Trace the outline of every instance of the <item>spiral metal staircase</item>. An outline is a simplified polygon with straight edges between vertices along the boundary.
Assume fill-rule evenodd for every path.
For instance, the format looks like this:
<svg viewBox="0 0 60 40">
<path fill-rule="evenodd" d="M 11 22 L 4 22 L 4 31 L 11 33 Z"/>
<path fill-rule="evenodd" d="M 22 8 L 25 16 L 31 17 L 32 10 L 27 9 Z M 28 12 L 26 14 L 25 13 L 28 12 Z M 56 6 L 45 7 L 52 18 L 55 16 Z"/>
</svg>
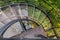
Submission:
<svg viewBox="0 0 60 40">
<path fill-rule="evenodd" d="M 20 36 L 23 35 L 24 36 L 26 34 L 29 39 L 30 35 L 36 34 L 35 33 L 38 34 L 39 33 L 41 35 L 45 36 L 42 38 L 47 37 L 47 35 L 48 33 L 45 32 L 48 32 L 47 29 L 52 27 L 51 21 L 49 19 L 46 14 L 44 13 L 45 12 L 40 9 L 40 8 L 37 7 L 35 5 L 32 5 L 32 4 L 27 4 L 27 3 L 17 3 L 17 4 L 11 4 L 11 5 L 8 5 L 1 8 L 0 8 L 0 36 L 2 36 L 3 38 L 11 38 L 11 37 L 16 37 L 13 35 L 22 34 Z M 36 38 L 31 36 L 33 38 Z M 46 27 L 46 28 L 45 27 Z M 53 30 L 54 31 L 54 30 Z M 37 32 L 38 31 L 38 32 Z M 36 32 L 37 32 L 37 33 Z M 54 34 L 55 35 L 55 34 Z M 29 37 L 28 37 L 29 36 Z M 41 36 L 42 37 L 42 36 Z M 20 38 L 21 38 L 21 37 Z"/>
</svg>

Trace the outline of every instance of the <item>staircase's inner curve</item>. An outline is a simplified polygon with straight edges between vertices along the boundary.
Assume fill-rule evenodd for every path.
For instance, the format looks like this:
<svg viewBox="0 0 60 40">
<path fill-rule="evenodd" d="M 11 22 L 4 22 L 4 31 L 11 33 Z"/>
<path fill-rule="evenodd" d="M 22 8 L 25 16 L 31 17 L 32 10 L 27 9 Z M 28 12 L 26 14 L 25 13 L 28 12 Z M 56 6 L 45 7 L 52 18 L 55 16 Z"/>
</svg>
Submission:
<svg viewBox="0 0 60 40">
<path fill-rule="evenodd" d="M 48 28 L 51 28 L 51 24 L 49 18 L 48 20 L 48 16 L 47 18 L 46 15 L 42 12 L 39 10 L 34 7 L 36 6 L 27 6 L 29 5 L 25 3 L 23 4 L 17 4 L 9 5 L 0 9 L 0 28 L 4 26 L 6 24 L 13 20 L 21 18 L 21 19 L 26 18 L 33 20 L 40 25 L 42 25 L 46 31 Z M 5 32 L 4 37 L 10 37 L 17 34 L 21 33 L 22 29 L 21 30 L 21 26 L 19 22 L 18 22 L 13 25 Z M 29 22 L 29 26 L 31 26 L 31 28 L 35 28 L 36 26 L 37 25 L 31 22 Z M 28 22 L 24 21 L 23 22 L 27 25 Z M 55 34 L 51 32 L 53 36 Z M 48 32 L 46 33 L 48 34 Z M 19 27 L 20 27 L 20 28 L 19 29 Z M 27 29 L 28 29 L 28 28 L 27 27 Z M 10 33 L 10 34 L 9 35 L 9 33 Z M 48 35 L 48 36 L 49 36 L 50 35 Z"/>
</svg>

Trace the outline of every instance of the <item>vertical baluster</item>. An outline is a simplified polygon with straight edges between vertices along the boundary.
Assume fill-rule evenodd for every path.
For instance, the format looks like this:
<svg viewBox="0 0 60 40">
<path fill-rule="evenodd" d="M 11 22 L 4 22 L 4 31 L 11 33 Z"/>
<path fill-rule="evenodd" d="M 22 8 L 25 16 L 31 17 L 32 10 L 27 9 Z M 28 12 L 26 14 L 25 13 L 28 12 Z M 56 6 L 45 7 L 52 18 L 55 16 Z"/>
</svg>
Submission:
<svg viewBox="0 0 60 40">
<path fill-rule="evenodd" d="M 5 24 L 6 24 L 11 21 L 4 13 L 1 9 L 0 16 L 0 21 L 4 23 Z"/>
<path fill-rule="evenodd" d="M 18 19 L 22 19 L 23 17 L 22 8 L 21 10 L 21 5 L 18 4 L 18 14 L 20 14 L 20 18 Z M 22 31 L 25 31 L 25 27 L 22 22 L 22 20 L 19 20 L 19 21 L 21 25 Z"/>
<path fill-rule="evenodd" d="M 16 14 L 10 5 L 9 6 L 10 12 L 10 16 L 8 17 L 11 17 L 11 20 L 17 19 Z"/>
<path fill-rule="evenodd" d="M 34 18 L 35 9 L 35 5 L 33 9 L 32 8 L 33 11 L 32 18 Z"/>
<path fill-rule="evenodd" d="M 39 17 L 38 15 L 37 19 L 38 20 L 41 14 L 41 10 L 39 13 Z"/>
<path fill-rule="evenodd" d="M 20 14 L 19 14 L 19 5 L 18 4 L 16 6 L 13 6 L 12 7 L 10 6 L 10 9 L 12 13 L 14 14 L 16 19 L 19 19 L 20 18 Z M 13 27 L 16 31 L 18 30 L 20 32 L 23 30 L 21 29 L 21 24 L 19 25 L 19 22 L 13 25 L 14 27 Z M 18 29 L 16 30 L 16 29 Z M 20 27 L 20 28 L 19 27 Z"/>
<path fill-rule="evenodd" d="M 26 3 L 21 5 L 22 14 L 23 18 L 28 18 L 28 4 Z"/>
</svg>

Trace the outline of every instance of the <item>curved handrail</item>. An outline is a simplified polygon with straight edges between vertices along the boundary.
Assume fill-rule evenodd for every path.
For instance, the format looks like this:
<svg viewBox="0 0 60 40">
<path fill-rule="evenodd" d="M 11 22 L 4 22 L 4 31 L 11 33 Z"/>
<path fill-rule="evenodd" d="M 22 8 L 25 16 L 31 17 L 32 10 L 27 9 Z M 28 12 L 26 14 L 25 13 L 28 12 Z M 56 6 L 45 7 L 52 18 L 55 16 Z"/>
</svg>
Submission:
<svg viewBox="0 0 60 40">
<path fill-rule="evenodd" d="M 34 7 L 39 10 L 46 15 L 46 16 L 49 20 L 52 25 L 53 28 L 53 24 L 49 17 L 49 15 L 39 7 L 38 7 L 35 5 L 28 3 L 28 6 L 33 7 Z M 5 6 L 0 8 L 0 9 L 4 10 L 9 7 L 9 5 Z M 20 4 L 18 5 L 24 5 L 20 3 L 16 3 L 14 4 L 10 4 L 10 6 L 13 6 Z"/>
<path fill-rule="evenodd" d="M 10 22 L 3 26 L 0 30 L 0 36 L 4 36 L 3 35 L 8 28 L 12 25 L 20 20 L 25 21 L 31 21 L 37 24 L 37 26 L 41 26 L 39 24 L 32 20 L 28 19 L 17 19 L 15 20 L 14 20 Z"/>
<path fill-rule="evenodd" d="M 42 12 L 46 15 L 47 18 L 48 16 L 48 20 L 49 18 L 51 25 L 52 23 L 47 13 L 42 10 L 41 8 L 36 6 L 37 5 L 29 4 L 28 2 L 28 6 L 33 7 L 34 7 Z M 7 5 L 0 8 L 0 9 L 4 10 L 9 7 L 9 5 Z M 13 6 L 20 4 L 18 5 L 24 5 L 20 3 L 15 3 L 17 4 L 10 4 L 10 6 Z"/>
</svg>

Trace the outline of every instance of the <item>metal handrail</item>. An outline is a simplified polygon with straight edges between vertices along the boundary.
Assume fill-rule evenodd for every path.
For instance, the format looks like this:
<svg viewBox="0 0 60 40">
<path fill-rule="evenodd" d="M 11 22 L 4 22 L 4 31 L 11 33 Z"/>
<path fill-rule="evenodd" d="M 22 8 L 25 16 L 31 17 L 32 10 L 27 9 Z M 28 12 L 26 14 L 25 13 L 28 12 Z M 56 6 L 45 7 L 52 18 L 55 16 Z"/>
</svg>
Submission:
<svg viewBox="0 0 60 40">
<path fill-rule="evenodd" d="M 4 36 L 3 35 L 8 28 L 12 25 L 17 22 L 19 22 L 19 20 L 26 21 L 31 21 L 37 25 L 37 26 L 41 26 L 39 24 L 32 20 L 28 19 L 17 19 L 15 20 L 14 20 L 10 22 L 3 26 L 0 30 L 0 36 Z"/>
</svg>

